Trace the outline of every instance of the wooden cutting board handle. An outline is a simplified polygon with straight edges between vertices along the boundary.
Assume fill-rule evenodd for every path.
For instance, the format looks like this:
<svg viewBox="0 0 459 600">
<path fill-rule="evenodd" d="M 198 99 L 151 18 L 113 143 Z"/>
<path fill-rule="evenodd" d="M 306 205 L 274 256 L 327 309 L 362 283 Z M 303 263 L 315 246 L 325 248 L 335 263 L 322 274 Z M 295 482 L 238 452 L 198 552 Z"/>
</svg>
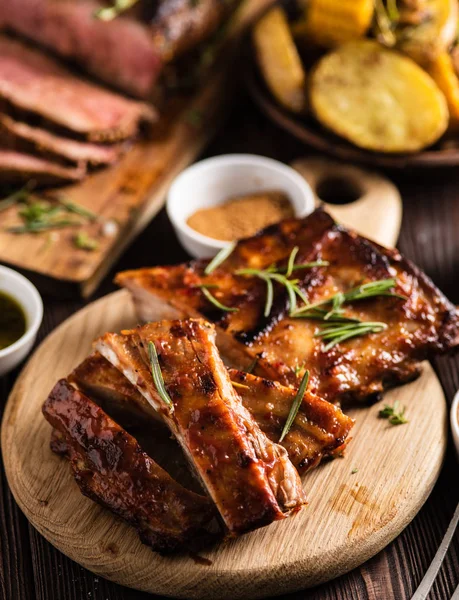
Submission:
<svg viewBox="0 0 459 600">
<path fill-rule="evenodd" d="M 400 232 L 402 213 L 402 201 L 397 187 L 385 177 L 376 172 L 352 165 L 322 158 L 304 158 L 294 162 L 291 166 L 299 172 L 309 183 L 315 196 L 316 204 L 325 204 L 325 208 L 338 222 L 379 243 L 384 246 L 390 247 L 395 246 Z"/>
</svg>

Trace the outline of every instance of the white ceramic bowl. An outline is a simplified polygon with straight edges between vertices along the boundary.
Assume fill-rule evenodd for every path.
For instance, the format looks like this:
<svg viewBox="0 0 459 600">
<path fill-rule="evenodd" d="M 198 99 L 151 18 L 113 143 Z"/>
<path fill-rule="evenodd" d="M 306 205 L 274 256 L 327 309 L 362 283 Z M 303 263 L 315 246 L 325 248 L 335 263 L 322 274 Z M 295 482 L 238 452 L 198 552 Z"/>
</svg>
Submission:
<svg viewBox="0 0 459 600">
<path fill-rule="evenodd" d="M 459 408 L 459 390 L 455 396 L 451 408 L 450 418 L 452 434 L 456 449 L 458 458 L 459 460 L 459 412 L 458 414 Z"/>
<path fill-rule="evenodd" d="M 186 220 L 199 209 L 212 207 L 222 203 L 231 197 L 271 190 L 282 191 L 290 198 L 296 217 L 303 217 L 312 212 L 314 208 L 314 197 L 310 186 L 294 169 L 278 161 L 261 156 L 246 154 L 232 154 L 213 157 L 196 163 L 185 170 L 176 178 L 169 190 L 167 202 L 167 211 L 179 240 L 188 253 L 197 258 L 210 258 L 230 243 L 208 237 L 197 232 L 186 224 Z"/>
<path fill-rule="evenodd" d="M 24 310 L 26 319 L 26 333 L 14 343 L 0 351 L 0 376 L 4 375 L 20 363 L 30 351 L 33 345 L 43 317 L 43 306 L 41 298 L 37 290 L 29 280 L 12 269 L 0 265 L 0 291 L 6 293 L 15 299 Z"/>
</svg>

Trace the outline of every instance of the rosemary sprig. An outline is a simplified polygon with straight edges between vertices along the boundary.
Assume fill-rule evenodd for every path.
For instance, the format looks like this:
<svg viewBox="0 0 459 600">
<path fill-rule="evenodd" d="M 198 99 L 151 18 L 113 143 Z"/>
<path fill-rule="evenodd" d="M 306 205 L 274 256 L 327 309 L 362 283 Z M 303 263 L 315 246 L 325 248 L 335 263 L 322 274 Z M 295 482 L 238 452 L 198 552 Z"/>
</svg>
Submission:
<svg viewBox="0 0 459 600">
<path fill-rule="evenodd" d="M 314 335 L 314 337 L 321 337 L 324 341 L 329 342 L 324 346 L 324 351 L 328 351 L 333 347 L 338 344 L 349 339 L 373 333 L 379 333 L 386 329 L 387 325 L 382 322 L 360 322 L 338 323 L 332 322 L 321 327 Z"/>
<path fill-rule="evenodd" d="M 237 244 L 236 242 L 232 242 L 227 246 L 219 251 L 216 256 L 212 259 L 206 267 L 204 271 L 205 275 L 209 275 L 219 266 L 227 259 L 234 250 Z"/>
<path fill-rule="evenodd" d="M 220 302 L 213 296 L 209 290 L 207 285 L 199 285 L 195 287 L 200 288 L 203 294 L 207 299 L 210 302 L 219 309 L 226 312 L 236 312 L 240 309 L 233 307 L 229 307 L 225 305 Z M 214 287 L 216 286 L 211 286 Z"/>
<path fill-rule="evenodd" d="M 0 200 L 0 212 L 1 212 L 14 205 L 26 199 L 29 193 L 30 187 L 27 183 L 24 187 L 12 193 L 6 197 Z"/>
<path fill-rule="evenodd" d="M 372 297 L 392 297 L 406 300 L 406 297 L 389 291 L 396 285 L 396 281 L 393 277 L 388 279 L 374 281 L 361 285 L 345 292 L 340 292 L 324 300 L 311 304 L 307 304 L 292 314 L 293 317 L 302 318 L 311 318 L 309 314 L 312 310 L 316 311 L 316 309 L 331 305 L 331 309 L 324 318 L 326 320 L 333 316 L 338 315 L 342 312 L 342 306 L 346 303 L 368 299 Z"/>
<path fill-rule="evenodd" d="M 392 425 L 398 425 L 408 423 L 408 421 L 404 415 L 405 413 L 406 407 L 399 407 L 399 401 L 394 401 L 393 407 L 386 404 L 383 409 L 379 411 L 378 416 L 380 418 L 388 419 Z"/>
<path fill-rule="evenodd" d="M 259 358 L 260 357 L 256 356 L 247 368 L 245 373 L 252 374 L 259 360 Z"/>
<path fill-rule="evenodd" d="M 168 405 L 172 412 L 174 408 L 172 400 L 167 392 L 162 374 L 156 349 L 154 343 L 150 341 L 148 344 L 148 351 L 152 375 L 155 386 L 159 395 L 164 402 L 164 403 Z"/>
<path fill-rule="evenodd" d="M 110 21 L 114 19 L 121 14 L 136 4 L 139 0 L 115 0 L 114 4 L 110 7 L 104 7 L 96 10 L 93 15 L 95 18 L 104 21 Z"/>
<path fill-rule="evenodd" d="M 285 424 L 278 443 L 281 443 L 284 439 L 290 430 L 294 422 L 297 415 L 303 399 L 309 380 L 309 372 L 310 371 L 306 370 L 303 377 L 301 382 L 297 393 L 294 399 Z"/>
<path fill-rule="evenodd" d="M 311 268 L 318 266 L 328 266 L 329 263 L 325 261 L 318 261 L 296 265 L 294 263 L 299 248 L 295 246 L 292 250 L 288 260 L 287 267 L 278 267 L 272 266 L 265 269 L 246 268 L 235 271 L 236 275 L 257 277 L 266 283 L 266 296 L 264 312 L 264 316 L 268 317 L 272 308 L 274 292 L 273 291 L 273 281 L 281 284 L 285 289 L 289 298 L 290 310 L 290 315 L 296 312 L 297 304 L 297 298 L 299 298 L 305 303 L 307 303 L 307 298 L 298 285 L 299 279 L 289 279 L 293 271 L 297 269 Z"/>
</svg>

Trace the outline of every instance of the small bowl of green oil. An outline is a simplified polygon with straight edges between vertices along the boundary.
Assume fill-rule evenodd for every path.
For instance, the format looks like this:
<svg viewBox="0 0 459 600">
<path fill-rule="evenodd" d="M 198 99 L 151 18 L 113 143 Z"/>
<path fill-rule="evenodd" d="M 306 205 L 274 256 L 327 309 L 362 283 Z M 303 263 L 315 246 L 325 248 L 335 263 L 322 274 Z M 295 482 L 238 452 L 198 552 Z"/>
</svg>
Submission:
<svg viewBox="0 0 459 600">
<path fill-rule="evenodd" d="M 38 292 L 31 282 L 23 276 L 10 268 L 0 266 L 0 376 L 4 375 L 20 363 L 30 351 L 35 341 L 37 333 L 43 318 L 43 306 L 41 298 Z"/>
</svg>

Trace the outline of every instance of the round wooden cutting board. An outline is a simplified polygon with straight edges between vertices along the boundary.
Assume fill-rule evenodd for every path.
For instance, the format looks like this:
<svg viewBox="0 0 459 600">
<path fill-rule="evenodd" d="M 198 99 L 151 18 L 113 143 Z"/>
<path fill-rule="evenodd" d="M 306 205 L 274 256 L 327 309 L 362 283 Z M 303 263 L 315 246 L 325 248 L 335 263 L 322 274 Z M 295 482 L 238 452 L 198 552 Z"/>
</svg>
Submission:
<svg viewBox="0 0 459 600">
<path fill-rule="evenodd" d="M 425 363 L 422 376 L 416 381 L 387 394 L 385 401 L 399 400 L 406 408 L 409 424 L 392 426 L 377 417 L 381 405 L 353 410 L 352 414 L 357 420 L 346 456 L 324 464 L 303 478 L 309 505 L 294 517 L 274 524 L 203 553 L 209 564 L 187 555 L 165 558 L 141 544 L 134 530 L 82 495 L 72 477 L 67 461 L 53 454 L 49 447 L 51 428 L 41 415 L 41 405 L 57 379 L 68 374 L 90 351 L 92 339 L 105 332 L 133 326 L 137 320 L 128 292 L 120 291 L 95 302 L 66 321 L 45 340 L 20 376 L 9 400 L 2 427 L 2 450 L 8 481 L 17 502 L 27 517 L 43 536 L 70 558 L 97 574 L 124 585 L 154 593 L 183 598 L 221 599 L 260 598 L 315 585 L 335 577 L 359 565 L 378 552 L 399 534 L 415 515 L 429 495 L 441 468 L 447 437 L 446 405 L 440 385 L 429 364 Z"/>
</svg>

